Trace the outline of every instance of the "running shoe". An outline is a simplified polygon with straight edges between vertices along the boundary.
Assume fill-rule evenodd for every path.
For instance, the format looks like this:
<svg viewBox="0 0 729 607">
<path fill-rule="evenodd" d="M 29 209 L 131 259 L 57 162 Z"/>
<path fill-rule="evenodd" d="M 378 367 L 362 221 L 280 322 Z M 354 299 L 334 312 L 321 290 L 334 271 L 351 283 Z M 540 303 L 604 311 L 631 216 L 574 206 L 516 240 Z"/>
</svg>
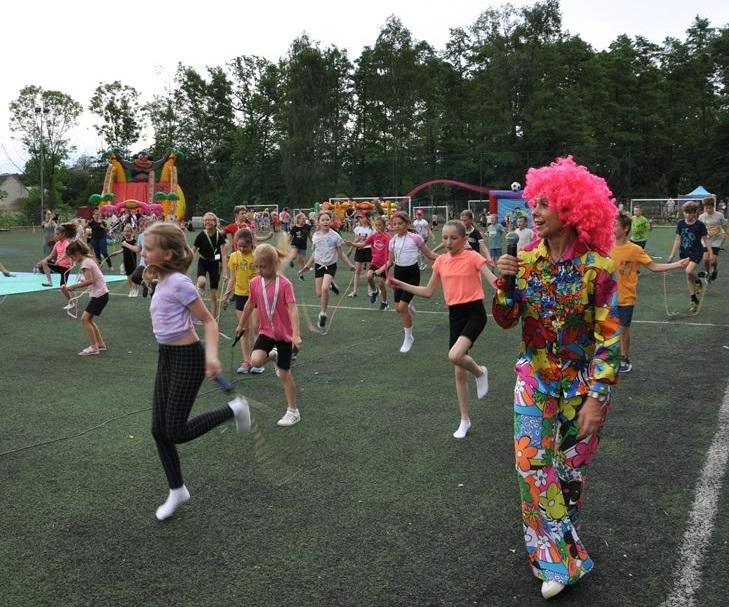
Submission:
<svg viewBox="0 0 729 607">
<path fill-rule="evenodd" d="M 99 354 L 99 350 L 93 346 L 89 346 L 77 354 L 80 356 L 84 356 L 97 355 Z"/>
<path fill-rule="evenodd" d="M 301 420 L 301 416 L 298 410 L 293 411 L 291 410 L 287 410 L 283 417 L 277 422 L 277 426 L 288 427 L 293 426 Z"/>
<path fill-rule="evenodd" d="M 632 365 L 629 359 L 621 359 L 620 363 L 619 372 L 622 373 L 627 373 L 631 371 L 632 369 Z"/>
<path fill-rule="evenodd" d="M 389 304 L 386 302 L 381 302 L 380 305 L 379 310 L 381 311 L 385 311 L 389 310 Z"/>
<path fill-rule="evenodd" d="M 248 362 L 243 362 L 236 371 L 236 373 L 241 374 L 247 374 L 251 372 L 252 367 L 250 363 Z"/>
<path fill-rule="evenodd" d="M 376 302 L 378 291 L 376 290 L 372 291 L 370 291 L 369 294 L 370 303 L 373 304 Z"/>
<path fill-rule="evenodd" d="M 325 328 L 326 326 L 327 319 L 327 315 L 324 313 L 320 313 L 318 319 L 318 324 L 321 329 Z"/>
<path fill-rule="evenodd" d="M 356 291 L 351 291 L 347 296 L 347 297 L 352 298 L 357 297 L 357 295 Z"/>
</svg>

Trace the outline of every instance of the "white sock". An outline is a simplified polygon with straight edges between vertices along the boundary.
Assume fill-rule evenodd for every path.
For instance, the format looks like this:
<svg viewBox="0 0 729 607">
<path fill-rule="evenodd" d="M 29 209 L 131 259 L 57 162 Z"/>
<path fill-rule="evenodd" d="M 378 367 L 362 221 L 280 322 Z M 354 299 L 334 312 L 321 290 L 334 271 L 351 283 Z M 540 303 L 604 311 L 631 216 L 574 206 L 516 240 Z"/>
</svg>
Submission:
<svg viewBox="0 0 729 607">
<path fill-rule="evenodd" d="M 453 433 L 453 437 L 457 439 L 461 439 L 465 438 L 471 426 L 471 423 L 469 419 L 461 419 L 458 429 Z"/>
<path fill-rule="evenodd" d="M 184 484 L 179 488 L 170 490 L 167 500 L 162 505 L 158 507 L 155 513 L 156 518 L 161 521 L 166 519 L 172 516 L 178 507 L 190 499 L 190 494 Z"/>
<path fill-rule="evenodd" d="M 404 327 L 404 333 L 406 338 L 411 339 L 413 338 L 412 329 L 412 327 Z"/>
<path fill-rule="evenodd" d="M 400 353 L 405 353 L 409 352 L 411 348 L 414 341 L 412 334 L 412 328 L 404 328 L 405 335 L 404 338 L 403 343 L 400 349 Z"/>
<path fill-rule="evenodd" d="M 485 366 L 481 366 L 483 373 L 480 377 L 476 377 L 477 397 L 480 399 L 484 398 L 487 394 L 489 389 L 488 376 L 488 371 Z"/>
</svg>

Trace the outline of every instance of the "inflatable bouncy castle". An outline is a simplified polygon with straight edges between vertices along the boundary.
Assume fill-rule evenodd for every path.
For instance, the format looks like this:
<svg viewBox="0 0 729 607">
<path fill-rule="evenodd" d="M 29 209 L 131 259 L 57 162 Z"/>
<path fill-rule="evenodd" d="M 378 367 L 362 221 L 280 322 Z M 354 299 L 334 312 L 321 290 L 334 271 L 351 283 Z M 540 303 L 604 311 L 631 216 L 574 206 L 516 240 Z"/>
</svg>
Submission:
<svg viewBox="0 0 729 607">
<path fill-rule="evenodd" d="M 100 207 L 104 215 L 119 214 L 124 209 L 139 209 L 144 214 L 155 213 L 165 218 L 174 217 L 181 221 L 185 219 L 186 204 L 184 194 L 177 180 L 177 168 L 175 164 L 178 154 L 172 150 L 159 160 L 153 161 L 145 152 L 141 152 L 131 161 L 125 160 L 115 152 L 110 153 L 108 157 L 109 165 L 106 172 L 100 203 Z"/>
</svg>

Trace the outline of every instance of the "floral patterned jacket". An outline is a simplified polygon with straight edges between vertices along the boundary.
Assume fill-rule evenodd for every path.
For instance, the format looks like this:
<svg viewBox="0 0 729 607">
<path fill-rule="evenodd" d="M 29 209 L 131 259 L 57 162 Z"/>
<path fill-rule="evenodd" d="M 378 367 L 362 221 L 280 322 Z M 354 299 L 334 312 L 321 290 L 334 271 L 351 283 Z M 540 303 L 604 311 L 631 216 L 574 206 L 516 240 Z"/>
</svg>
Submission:
<svg viewBox="0 0 729 607">
<path fill-rule="evenodd" d="M 592 391 L 609 396 L 610 386 L 617 383 L 620 358 L 619 339 L 619 322 L 617 314 L 617 284 L 612 260 L 590 249 L 578 239 L 558 262 L 552 261 L 545 243 L 540 240 L 527 246 L 518 253 L 520 263 L 516 282 L 513 305 L 508 307 L 504 291 L 499 289 L 494 297 L 492 312 L 497 323 L 504 328 L 513 327 L 522 317 L 522 339 L 519 358 L 515 367 L 517 378 L 541 393 L 568 398 Z"/>
</svg>

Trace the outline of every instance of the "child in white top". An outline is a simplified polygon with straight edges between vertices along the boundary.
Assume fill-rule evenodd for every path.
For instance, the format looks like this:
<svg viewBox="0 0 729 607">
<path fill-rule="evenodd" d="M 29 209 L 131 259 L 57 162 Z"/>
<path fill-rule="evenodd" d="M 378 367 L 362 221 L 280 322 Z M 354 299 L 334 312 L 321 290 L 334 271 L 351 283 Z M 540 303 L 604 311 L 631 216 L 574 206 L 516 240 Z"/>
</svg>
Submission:
<svg viewBox="0 0 729 607">
<path fill-rule="evenodd" d="M 533 231 L 527 227 L 527 217 L 520 216 L 517 220 L 517 226 L 514 231 L 518 234 L 519 238 L 517 246 L 517 251 L 522 249 L 534 239 Z"/>
<path fill-rule="evenodd" d="M 368 266 L 372 259 L 372 254 L 371 245 L 365 245 L 362 247 L 357 247 L 354 258 L 355 272 L 354 280 L 352 289 L 347 297 L 356 297 L 358 288 L 360 275 L 367 272 Z M 355 237 L 353 243 L 362 243 L 370 236 L 374 233 L 369 218 L 365 212 L 359 212 L 357 221 L 358 222 L 353 231 Z M 371 296 L 372 293 L 371 288 L 367 294 Z"/>
<path fill-rule="evenodd" d="M 78 354 L 82 356 L 97 355 L 102 351 L 106 351 L 107 347 L 100 332 L 98 325 L 94 323 L 94 316 L 99 316 L 107 304 L 109 299 L 108 291 L 103 274 L 97 264 L 90 256 L 90 250 L 84 242 L 75 239 L 67 246 L 66 253 L 75 263 L 79 263 L 83 279 L 72 285 L 64 284 L 61 288 L 65 296 L 70 297 L 70 292 L 84 288 L 89 287 L 90 300 L 81 318 L 84 329 L 90 341 L 90 345 Z"/>
<path fill-rule="evenodd" d="M 299 273 L 308 271 L 313 264 L 315 268 L 315 289 L 316 295 L 320 300 L 320 309 L 318 323 L 320 329 L 325 330 L 327 322 L 327 311 L 330 288 L 338 295 L 339 291 L 334 281 L 337 269 L 337 261 L 340 257 L 354 272 L 355 266 L 343 252 L 342 247 L 343 240 L 339 234 L 330 228 L 332 217 L 328 211 L 321 211 L 318 216 L 318 230 L 312 235 L 313 253 Z"/>
<path fill-rule="evenodd" d="M 420 271 L 417 256 L 421 253 L 430 260 L 434 260 L 438 257 L 425 244 L 421 236 L 409 231 L 411 220 L 407 213 L 398 210 L 391 218 L 391 225 L 393 232 L 393 236 L 389 243 L 389 257 L 386 265 L 377 271 L 380 275 L 386 275 L 389 268 L 394 266 L 394 278 L 406 283 L 418 286 L 420 282 Z M 394 288 L 394 299 L 397 311 L 400 314 L 404 330 L 404 340 L 400 350 L 401 354 L 409 352 L 414 342 L 412 331 L 413 324 L 412 313 L 414 309 L 410 304 L 414 295 L 400 288 Z"/>
</svg>

